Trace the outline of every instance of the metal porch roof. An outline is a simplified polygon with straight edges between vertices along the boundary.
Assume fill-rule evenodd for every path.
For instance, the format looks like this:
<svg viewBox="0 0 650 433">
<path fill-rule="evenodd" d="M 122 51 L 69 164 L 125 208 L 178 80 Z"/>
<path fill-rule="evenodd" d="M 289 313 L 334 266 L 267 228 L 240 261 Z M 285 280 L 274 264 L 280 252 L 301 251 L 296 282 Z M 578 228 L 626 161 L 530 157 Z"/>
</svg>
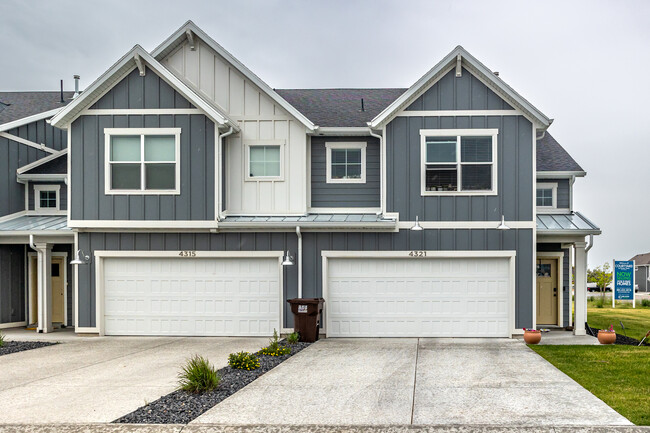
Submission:
<svg viewBox="0 0 650 433">
<path fill-rule="evenodd" d="M 546 234 L 549 235 L 578 235 L 601 234 L 601 229 L 584 216 L 578 212 L 563 214 L 537 214 L 536 220 L 537 234 L 542 235 Z"/>
<path fill-rule="evenodd" d="M 306 228 L 313 227 L 323 228 L 352 227 L 362 227 L 366 226 L 379 227 L 394 228 L 397 220 L 385 218 L 383 215 L 369 214 L 308 214 L 301 216 L 229 216 L 219 222 L 219 228 L 238 227 L 238 228 L 261 227 L 266 227 L 270 228 L 279 227 L 293 227 L 300 225 Z"/>
<path fill-rule="evenodd" d="M 0 222 L 0 235 L 10 235 L 19 233 L 22 234 L 34 232 L 34 233 L 60 231 L 64 234 L 71 234 L 70 230 L 67 225 L 67 216 L 63 215 L 50 216 L 40 215 L 22 215 L 9 220 Z"/>
</svg>

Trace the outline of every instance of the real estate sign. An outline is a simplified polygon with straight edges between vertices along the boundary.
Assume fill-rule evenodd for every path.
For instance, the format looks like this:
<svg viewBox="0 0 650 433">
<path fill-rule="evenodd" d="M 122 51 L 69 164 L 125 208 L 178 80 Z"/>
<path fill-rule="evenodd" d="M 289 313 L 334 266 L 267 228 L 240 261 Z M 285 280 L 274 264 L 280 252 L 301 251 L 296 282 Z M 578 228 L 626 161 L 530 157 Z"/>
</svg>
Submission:
<svg viewBox="0 0 650 433">
<path fill-rule="evenodd" d="M 615 300 L 632 300 L 634 305 L 635 298 L 634 283 L 634 273 L 635 265 L 634 261 L 620 261 L 614 260 L 612 288 L 612 302 L 615 307 Z"/>
</svg>

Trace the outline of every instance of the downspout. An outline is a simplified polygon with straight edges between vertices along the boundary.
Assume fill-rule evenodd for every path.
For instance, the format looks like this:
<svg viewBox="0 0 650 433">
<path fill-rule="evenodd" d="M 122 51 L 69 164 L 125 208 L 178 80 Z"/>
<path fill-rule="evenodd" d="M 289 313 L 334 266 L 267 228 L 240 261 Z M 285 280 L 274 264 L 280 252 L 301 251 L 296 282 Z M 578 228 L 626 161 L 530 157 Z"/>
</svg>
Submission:
<svg viewBox="0 0 650 433">
<path fill-rule="evenodd" d="M 296 226 L 296 233 L 298 240 L 297 262 L 298 266 L 298 298 L 302 298 L 302 292 L 303 294 L 302 285 L 303 287 L 302 280 L 302 236 L 300 226 Z"/>
<path fill-rule="evenodd" d="M 381 135 L 374 133 L 371 127 L 369 125 L 368 129 L 370 136 L 377 138 L 379 140 L 380 154 L 380 194 L 381 208 L 382 214 L 386 214 L 386 204 L 384 199 L 385 179 L 384 170 L 385 158 L 383 146 L 383 138 Z"/>
<path fill-rule="evenodd" d="M 590 234 L 589 237 L 589 244 L 585 249 L 586 254 L 593 246 L 593 234 Z"/>
<path fill-rule="evenodd" d="M 229 130 L 223 134 L 218 135 L 217 151 L 215 157 L 215 191 L 217 198 L 218 196 L 215 217 L 216 221 L 220 221 L 221 215 L 223 208 L 223 197 L 222 193 L 223 189 L 221 184 L 223 179 L 222 166 L 223 168 L 222 159 L 222 153 L 223 139 L 228 136 L 234 134 L 234 128 L 230 126 Z"/>
</svg>

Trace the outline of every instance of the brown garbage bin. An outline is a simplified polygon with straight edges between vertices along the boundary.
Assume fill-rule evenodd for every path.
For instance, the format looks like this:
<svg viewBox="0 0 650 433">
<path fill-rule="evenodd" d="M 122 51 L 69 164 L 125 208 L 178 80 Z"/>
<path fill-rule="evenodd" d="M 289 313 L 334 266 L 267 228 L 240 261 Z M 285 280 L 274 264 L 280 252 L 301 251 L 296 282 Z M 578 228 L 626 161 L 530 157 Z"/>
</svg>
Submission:
<svg viewBox="0 0 650 433">
<path fill-rule="evenodd" d="M 301 342 L 316 342 L 319 338 L 319 331 L 324 298 L 295 298 L 287 301 L 291 306 L 291 310 L 294 317 L 294 331 L 299 333 Z"/>
</svg>

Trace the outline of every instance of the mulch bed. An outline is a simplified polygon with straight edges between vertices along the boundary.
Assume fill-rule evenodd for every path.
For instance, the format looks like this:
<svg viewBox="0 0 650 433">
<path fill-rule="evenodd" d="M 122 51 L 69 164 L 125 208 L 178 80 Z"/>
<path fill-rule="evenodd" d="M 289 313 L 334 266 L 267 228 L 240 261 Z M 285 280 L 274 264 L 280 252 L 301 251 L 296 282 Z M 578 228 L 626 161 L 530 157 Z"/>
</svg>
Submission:
<svg viewBox="0 0 650 433">
<path fill-rule="evenodd" d="M 58 343 L 46 342 L 39 342 L 9 341 L 5 341 L 4 345 L 0 349 L 0 356 L 19 352 L 53 345 Z"/>
<path fill-rule="evenodd" d="M 221 377 L 220 385 L 216 390 L 200 394 L 195 394 L 179 390 L 173 392 L 114 421 L 114 423 L 151 424 L 187 424 L 225 399 L 284 361 L 310 345 L 312 343 L 298 343 L 289 346 L 292 350 L 290 354 L 275 357 L 257 354 L 261 365 L 258 369 L 252 371 L 233 369 L 228 366 L 218 370 Z"/>
<path fill-rule="evenodd" d="M 616 340 L 615 345 L 625 345 L 638 346 L 641 340 L 639 340 L 616 333 Z M 597 337 L 599 329 L 587 326 L 587 333 L 593 337 Z M 641 345 L 644 346 L 650 346 L 648 339 Z"/>
</svg>

